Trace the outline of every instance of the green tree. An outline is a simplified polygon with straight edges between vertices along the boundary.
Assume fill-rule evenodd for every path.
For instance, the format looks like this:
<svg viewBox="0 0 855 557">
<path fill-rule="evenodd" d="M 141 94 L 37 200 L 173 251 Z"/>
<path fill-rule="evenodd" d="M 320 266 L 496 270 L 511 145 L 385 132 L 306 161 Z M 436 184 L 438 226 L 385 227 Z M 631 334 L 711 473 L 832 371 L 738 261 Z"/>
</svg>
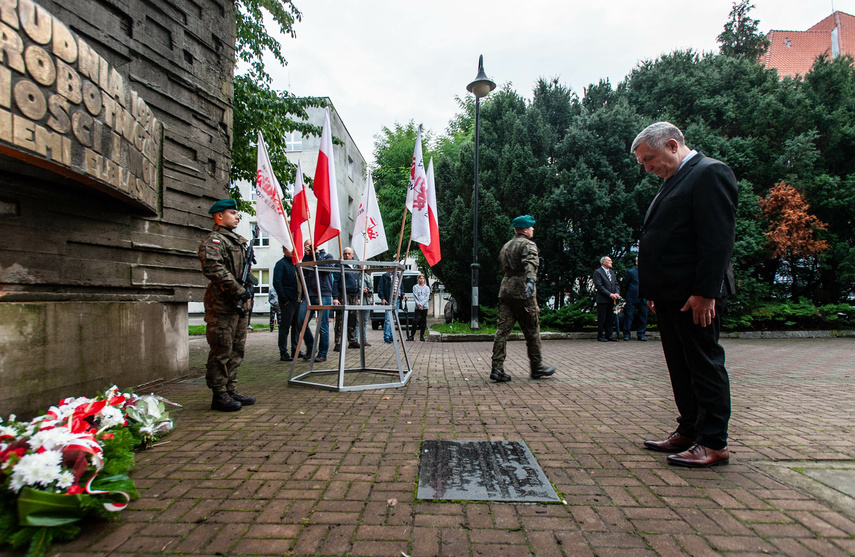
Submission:
<svg viewBox="0 0 855 557">
<path fill-rule="evenodd" d="M 765 53 L 770 43 L 766 36 L 758 31 L 759 21 L 748 16 L 749 12 L 755 7 L 747 0 L 741 0 L 734 3 L 727 22 L 722 33 L 717 37 L 717 41 L 720 45 L 721 54 L 727 56 L 740 56 L 757 59 Z"/>
<path fill-rule="evenodd" d="M 295 37 L 294 24 L 301 19 L 301 14 L 291 0 L 236 0 L 236 59 L 247 66 L 245 73 L 239 75 L 237 67 L 234 82 L 233 136 L 230 196 L 238 201 L 241 209 L 250 212 L 254 210 L 250 203 L 242 199 L 235 181 L 246 180 L 254 182 L 257 166 L 257 134 L 260 130 L 268 146 L 268 152 L 274 172 L 282 184 L 293 181 L 296 167 L 288 162 L 285 155 L 288 136 L 293 130 L 306 135 L 320 135 L 321 128 L 307 123 L 307 108 L 327 105 L 324 98 L 298 98 L 284 91 L 278 91 L 270 87 L 271 78 L 264 68 L 263 56 L 269 52 L 277 62 L 283 65 L 287 64 L 278 40 L 270 34 L 264 24 L 265 13 L 273 20 L 282 34 Z"/>
</svg>

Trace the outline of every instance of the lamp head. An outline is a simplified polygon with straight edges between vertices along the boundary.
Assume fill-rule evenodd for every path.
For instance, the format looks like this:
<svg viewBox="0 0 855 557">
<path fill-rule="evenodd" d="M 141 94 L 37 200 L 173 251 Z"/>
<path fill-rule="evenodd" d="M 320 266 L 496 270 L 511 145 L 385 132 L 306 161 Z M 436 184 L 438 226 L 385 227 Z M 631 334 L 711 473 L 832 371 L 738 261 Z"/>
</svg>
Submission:
<svg viewBox="0 0 855 557">
<path fill-rule="evenodd" d="M 485 97 L 493 90 L 496 88 L 496 84 L 487 77 L 484 71 L 483 64 L 483 55 L 479 55 L 478 73 L 474 81 L 467 86 L 467 90 L 473 94 L 478 99 Z"/>
</svg>

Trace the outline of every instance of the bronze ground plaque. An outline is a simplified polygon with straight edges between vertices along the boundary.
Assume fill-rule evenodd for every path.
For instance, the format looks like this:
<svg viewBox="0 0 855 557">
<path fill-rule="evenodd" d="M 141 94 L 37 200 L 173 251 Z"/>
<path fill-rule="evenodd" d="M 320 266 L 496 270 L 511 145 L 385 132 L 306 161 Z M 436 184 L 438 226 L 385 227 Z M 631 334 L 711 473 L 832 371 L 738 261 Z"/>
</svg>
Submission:
<svg viewBox="0 0 855 557">
<path fill-rule="evenodd" d="M 556 502 L 560 501 L 546 476 L 523 441 L 424 441 L 422 445 L 417 498 L 429 500 L 479 500 L 525 502 Z"/>
</svg>

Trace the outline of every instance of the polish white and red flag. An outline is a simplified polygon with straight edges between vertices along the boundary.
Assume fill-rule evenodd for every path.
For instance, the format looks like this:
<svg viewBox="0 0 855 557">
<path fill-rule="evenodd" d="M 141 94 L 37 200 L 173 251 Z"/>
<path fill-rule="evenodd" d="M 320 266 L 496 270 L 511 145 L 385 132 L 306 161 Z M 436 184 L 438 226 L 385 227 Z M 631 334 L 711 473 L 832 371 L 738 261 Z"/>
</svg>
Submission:
<svg viewBox="0 0 855 557">
<path fill-rule="evenodd" d="M 365 261 L 387 250 L 388 246 L 383 222 L 376 196 L 372 178 L 369 171 L 368 177 L 356 218 L 353 236 L 351 245 L 358 259 Z"/>
<path fill-rule="evenodd" d="M 288 233 L 288 224 L 282 203 L 281 188 L 273 172 L 263 137 L 259 130 L 257 141 L 256 212 L 258 227 L 289 249 L 293 249 L 290 237 Z"/>
<path fill-rule="evenodd" d="M 406 207 L 411 213 L 411 240 L 421 244 L 431 244 L 428 208 L 428 200 L 427 183 L 421 145 L 421 124 L 418 128 L 407 192 Z"/>
<path fill-rule="evenodd" d="M 425 256 L 428 263 L 431 267 L 441 260 L 440 241 L 438 227 L 438 217 L 436 195 L 436 191 L 434 179 L 433 158 L 431 158 L 427 171 L 426 176 L 428 195 L 428 212 L 429 220 L 430 240 L 428 244 L 420 243 L 421 250 Z"/>
<path fill-rule="evenodd" d="M 323 128 L 314 180 L 313 189 L 317 202 L 314 236 L 314 248 L 318 249 L 322 244 L 334 238 L 340 234 L 341 228 L 338 199 L 336 189 L 337 184 L 333 156 L 333 147 L 330 122 L 330 109 L 326 108 Z"/>
<path fill-rule="evenodd" d="M 308 221 L 309 217 L 307 192 L 303 177 L 302 169 L 300 161 L 298 161 L 294 187 L 290 225 L 291 231 L 296 249 L 292 249 L 292 260 L 295 264 L 301 260 L 303 256 L 303 237 L 302 224 Z"/>
</svg>

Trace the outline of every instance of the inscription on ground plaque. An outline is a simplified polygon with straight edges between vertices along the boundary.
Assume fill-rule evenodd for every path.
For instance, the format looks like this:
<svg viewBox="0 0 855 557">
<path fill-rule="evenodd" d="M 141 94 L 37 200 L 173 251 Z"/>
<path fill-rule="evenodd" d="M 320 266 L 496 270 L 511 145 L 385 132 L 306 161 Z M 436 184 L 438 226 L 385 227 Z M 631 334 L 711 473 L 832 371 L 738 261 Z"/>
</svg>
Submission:
<svg viewBox="0 0 855 557">
<path fill-rule="evenodd" d="M 532 502 L 555 502 L 559 499 L 546 476 L 523 441 L 423 441 L 421 454 L 417 498 L 432 500 L 478 500 Z"/>
</svg>

